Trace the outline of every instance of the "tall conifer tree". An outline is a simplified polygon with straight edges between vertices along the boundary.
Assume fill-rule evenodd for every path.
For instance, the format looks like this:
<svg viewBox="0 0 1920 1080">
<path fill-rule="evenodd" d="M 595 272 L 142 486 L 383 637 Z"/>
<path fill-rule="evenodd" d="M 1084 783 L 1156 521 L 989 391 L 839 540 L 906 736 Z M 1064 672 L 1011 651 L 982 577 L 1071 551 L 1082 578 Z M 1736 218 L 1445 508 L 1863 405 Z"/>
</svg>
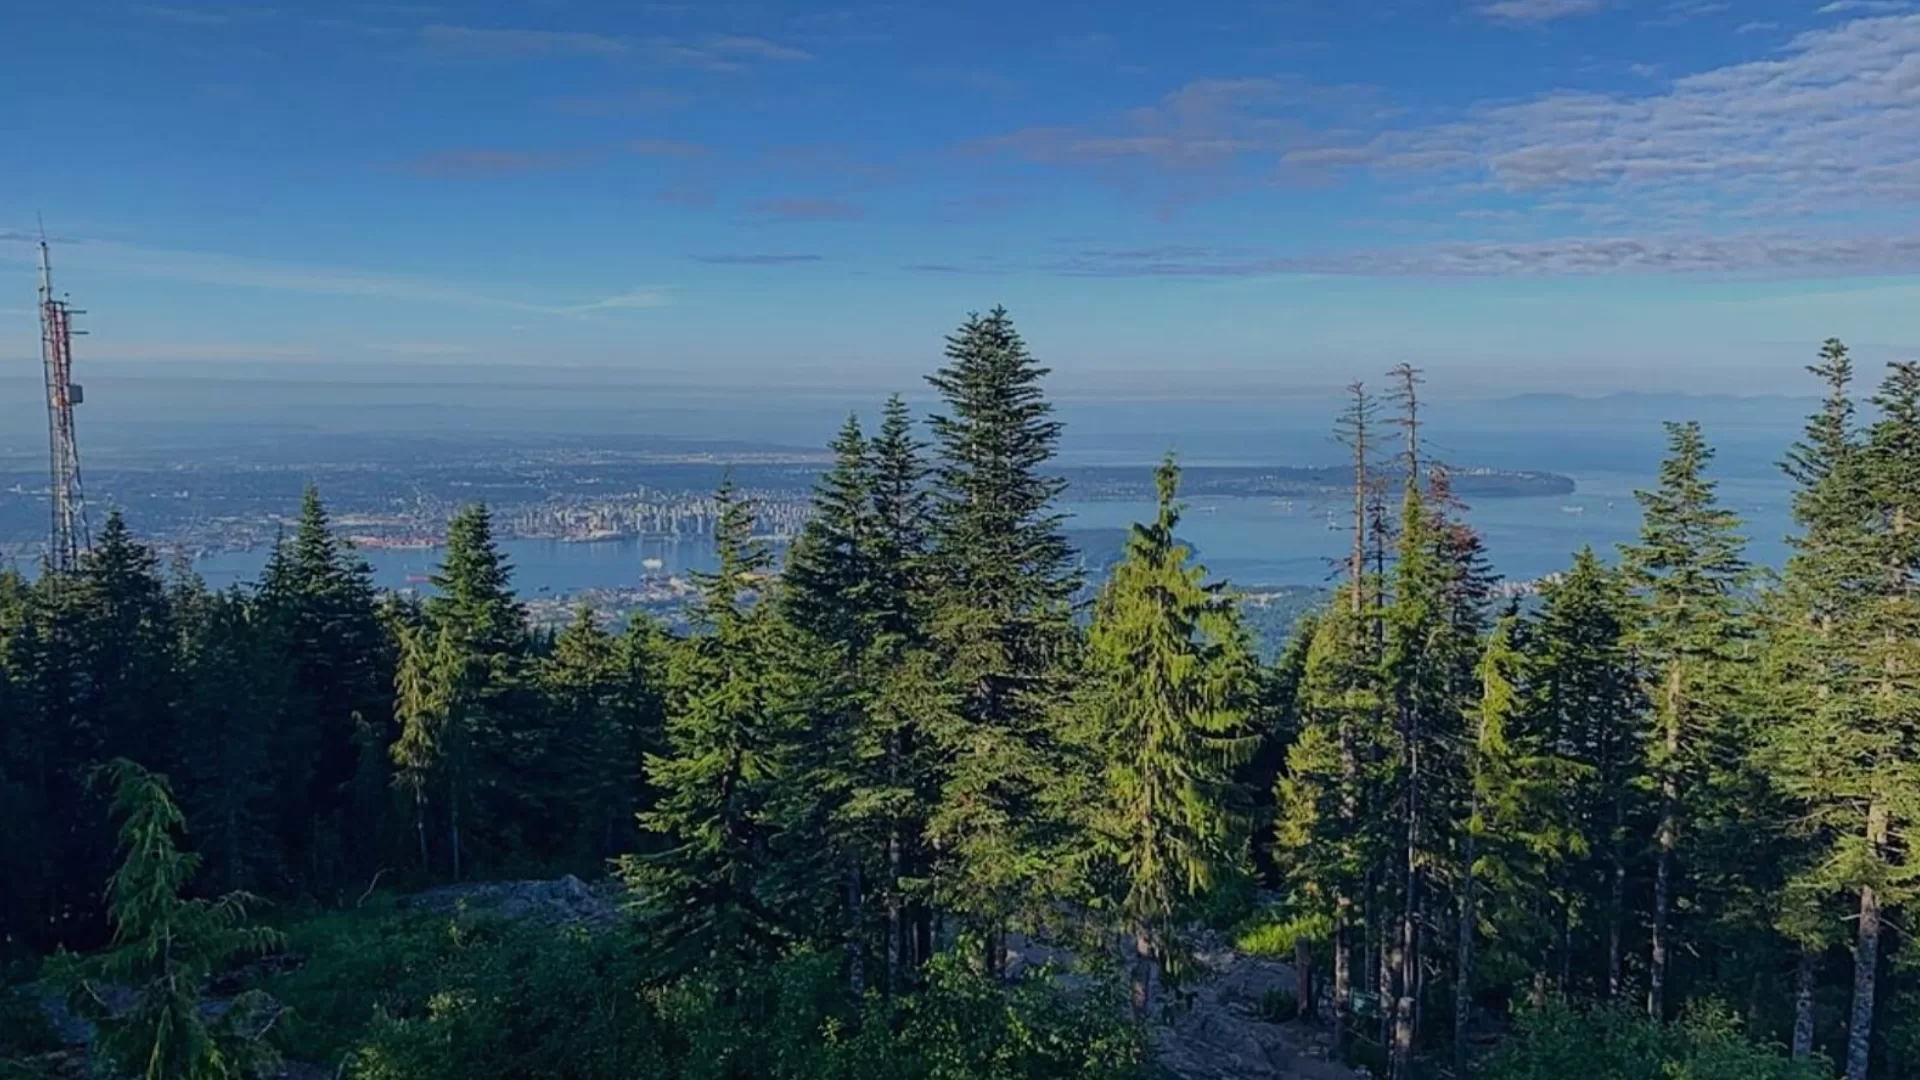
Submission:
<svg viewBox="0 0 1920 1080">
<path fill-rule="evenodd" d="M 1636 647 L 1648 667 L 1648 691 L 1655 727 L 1650 743 L 1652 770 L 1658 784 L 1655 883 L 1647 1009 L 1655 1019 L 1666 1019 L 1669 1004 L 1667 990 L 1673 961 L 1675 900 L 1685 870 L 1682 846 L 1690 810 L 1707 795 L 1700 787 L 1713 763 L 1739 757 L 1731 744 L 1730 672 L 1741 636 L 1740 592 L 1749 575 L 1737 516 L 1717 503 L 1715 484 L 1705 473 L 1713 455 L 1696 423 L 1668 423 L 1669 448 L 1656 489 L 1636 493 L 1644 513 L 1640 541 L 1623 549 L 1625 571 L 1641 602 Z"/>
<path fill-rule="evenodd" d="M 946 365 L 928 379 L 943 398 L 945 411 L 930 420 L 939 450 L 933 559 L 940 590 L 933 629 L 961 696 L 960 722 L 942 735 L 949 763 L 931 830 L 945 856 L 943 900 L 965 914 L 987 938 L 987 966 L 999 969 L 1003 927 L 1030 905 L 1035 887 L 1053 868 L 1042 814 L 1057 744 L 1053 703 L 1060 696 L 1071 629 L 1068 604 L 1080 584 L 1054 503 L 1065 482 L 1042 472 L 1054 453 L 1061 429 L 1039 385 L 1047 370 L 1034 361 L 1003 307 L 972 316 L 947 340 Z"/>
<path fill-rule="evenodd" d="M 1118 911 L 1135 945 L 1134 1008 L 1142 1016 L 1153 1004 L 1159 971 L 1180 968 L 1183 958 L 1176 917 L 1190 899 L 1215 883 L 1237 860 L 1244 833 L 1234 814 L 1233 769 L 1249 757 L 1256 741 L 1247 722 L 1258 692 L 1258 668 L 1231 596 L 1205 581 L 1205 568 L 1190 564 L 1190 551 L 1176 538 L 1178 469 L 1169 457 L 1157 471 L 1158 513 L 1154 523 L 1133 525 L 1124 557 L 1100 592 L 1090 630 L 1081 697 L 1088 742 L 1101 765 L 1100 795 L 1091 818 L 1092 830 L 1119 873 Z"/>
</svg>

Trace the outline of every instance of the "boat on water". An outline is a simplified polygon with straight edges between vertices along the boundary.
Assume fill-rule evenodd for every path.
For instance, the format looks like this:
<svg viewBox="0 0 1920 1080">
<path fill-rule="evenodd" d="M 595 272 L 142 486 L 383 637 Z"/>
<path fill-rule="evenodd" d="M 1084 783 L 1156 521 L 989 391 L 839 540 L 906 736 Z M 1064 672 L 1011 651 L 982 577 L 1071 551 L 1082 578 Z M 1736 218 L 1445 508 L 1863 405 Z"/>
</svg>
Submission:
<svg viewBox="0 0 1920 1080">
<path fill-rule="evenodd" d="M 1568 513 L 1577 514 L 1584 513 L 1585 507 L 1577 505 L 1564 505 L 1560 508 L 1563 513 Z"/>
<path fill-rule="evenodd" d="M 643 569 L 650 571 L 657 571 L 663 568 L 664 564 L 661 559 L 653 557 L 646 557 L 641 562 Z"/>
</svg>

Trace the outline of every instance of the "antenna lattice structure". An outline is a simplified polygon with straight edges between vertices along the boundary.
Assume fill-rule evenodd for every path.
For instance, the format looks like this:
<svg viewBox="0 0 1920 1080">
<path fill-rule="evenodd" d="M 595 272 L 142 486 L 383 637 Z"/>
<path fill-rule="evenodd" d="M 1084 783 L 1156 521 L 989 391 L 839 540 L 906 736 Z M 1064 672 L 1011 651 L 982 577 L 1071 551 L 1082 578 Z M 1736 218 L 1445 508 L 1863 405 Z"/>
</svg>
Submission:
<svg viewBox="0 0 1920 1080">
<path fill-rule="evenodd" d="M 49 418 L 51 523 L 49 560 L 53 570 L 70 571 L 78 567 L 79 554 L 91 545 L 82 487 L 73 410 L 83 399 L 82 387 L 72 381 L 71 316 L 85 313 L 74 310 L 53 292 L 48 245 L 43 235 L 39 245 L 41 342 Z"/>
</svg>

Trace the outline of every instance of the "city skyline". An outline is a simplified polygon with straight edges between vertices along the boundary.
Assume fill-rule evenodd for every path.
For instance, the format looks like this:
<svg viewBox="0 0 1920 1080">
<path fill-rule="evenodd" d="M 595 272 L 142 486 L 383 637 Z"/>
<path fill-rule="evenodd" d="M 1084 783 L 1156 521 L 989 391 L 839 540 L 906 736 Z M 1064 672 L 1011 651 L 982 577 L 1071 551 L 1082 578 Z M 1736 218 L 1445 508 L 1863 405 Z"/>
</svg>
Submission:
<svg viewBox="0 0 1920 1080">
<path fill-rule="evenodd" d="M 15 48 L 0 88 L 23 108 L 0 155 L 9 175 L 0 214 L 0 364 L 17 374 L 36 364 L 31 243 L 43 214 L 60 285 L 92 312 L 77 360 L 167 372 L 230 365 L 570 366 L 662 375 L 693 370 L 714 384 L 901 385 L 926 368 L 964 312 L 1005 302 L 1041 357 L 1070 385 L 1320 386 L 1410 359 L 1469 389 L 1796 391 L 1819 338 L 1844 335 L 1867 363 L 1920 354 L 1920 236 L 1909 223 L 1920 175 L 1920 7 L 1898 0 L 1714 3 L 1697 0 L 1406 0 L 1372 5 L 1208 3 L 969 5 L 964 16 L 905 5 L 655 4 L 166 6 L 89 3 L 0 17 Z"/>
</svg>

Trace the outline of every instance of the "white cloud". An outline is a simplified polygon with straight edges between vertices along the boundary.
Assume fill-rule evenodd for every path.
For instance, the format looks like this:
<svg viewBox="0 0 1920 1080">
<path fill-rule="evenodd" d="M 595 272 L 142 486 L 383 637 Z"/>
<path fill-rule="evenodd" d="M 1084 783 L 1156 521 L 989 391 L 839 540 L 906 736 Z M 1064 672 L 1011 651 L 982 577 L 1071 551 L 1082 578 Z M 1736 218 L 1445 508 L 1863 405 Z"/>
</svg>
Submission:
<svg viewBox="0 0 1920 1080">
<path fill-rule="evenodd" d="M 1491 0 L 1476 5 L 1474 10 L 1484 16 L 1497 20 L 1522 23 L 1542 23 L 1564 18 L 1591 14 L 1609 5 L 1612 0 Z"/>
<path fill-rule="evenodd" d="M 1834 0 L 1816 9 L 1816 14 L 1836 15 L 1841 14 L 1886 14 L 1912 11 L 1916 5 L 1910 0 Z"/>
</svg>

